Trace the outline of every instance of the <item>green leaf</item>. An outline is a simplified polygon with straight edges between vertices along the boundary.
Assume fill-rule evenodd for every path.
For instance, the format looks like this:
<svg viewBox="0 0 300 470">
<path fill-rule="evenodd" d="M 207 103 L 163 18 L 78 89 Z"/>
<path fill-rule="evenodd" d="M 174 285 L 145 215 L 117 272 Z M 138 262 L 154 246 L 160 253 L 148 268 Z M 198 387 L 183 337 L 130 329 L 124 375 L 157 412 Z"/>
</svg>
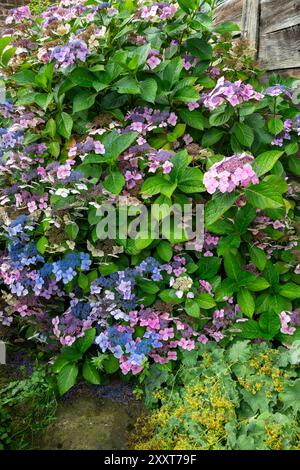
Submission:
<svg viewBox="0 0 300 470">
<path fill-rule="evenodd" d="M 239 198 L 239 194 L 235 192 L 230 193 L 225 193 L 227 194 L 217 193 L 215 194 L 213 199 L 208 202 L 205 207 L 205 226 L 207 227 L 215 222 L 229 209 L 230 209 L 235 202 Z"/>
<path fill-rule="evenodd" d="M 167 181 L 164 177 L 158 175 L 153 177 L 147 178 L 143 184 L 141 189 L 141 193 L 142 193 L 149 196 L 161 193 L 168 197 L 170 197 L 176 188 L 176 183 L 172 184 Z"/>
<path fill-rule="evenodd" d="M 252 318 L 253 315 L 255 311 L 255 303 L 254 298 L 250 291 L 247 289 L 243 287 L 244 288 L 241 288 L 237 295 L 237 302 L 241 309 L 242 313 L 244 313 L 247 317 Z"/>
<path fill-rule="evenodd" d="M 82 355 L 79 351 L 72 346 L 68 347 L 66 347 L 62 349 L 62 353 L 58 356 L 54 363 L 52 367 L 53 372 L 55 373 L 59 373 L 64 366 L 69 363 L 72 362 L 79 361 L 77 360 L 81 359 Z"/>
<path fill-rule="evenodd" d="M 156 80 L 152 79 L 153 78 L 149 78 L 142 82 L 141 83 L 141 95 L 142 97 L 146 102 L 155 103 L 156 96 L 158 87 L 157 84 Z"/>
<path fill-rule="evenodd" d="M 275 189 L 277 188 L 270 184 L 266 181 L 264 181 L 256 185 L 252 185 L 246 188 L 245 193 L 248 201 L 255 207 L 261 209 L 276 209 L 284 206 L 284 202 L 280 193 Z"/>
<path fill-rule="evenodd" d="M 268 311 L 269 312 L 265 312 L 260 316 L 259 321 L 259 326 L 263 333 L 263 337 L 266 339 L 270 339 L 274 338 L 279 331 L 280 329 L 280 322 L 278 314 Z"/>
<path fill-rule="evenodd" d="M 199 318 L 200 314 L 200 308 L 198 304 L 195 300 L 190 299 L 185 302 L 185 304 L 184 309 L 188 315 L 195 318 Z"/>
<path fill-rule="evenodd" d="M 247 232 L 247 230 L 251 222 L 255 219 L 256 215 L 256 211 L 254 207 L 253 207 L 249 204 L 247 204 L 247 205 L 239 209 L 235 217 L 235 224 L 234 222 L 235 230 L 241 235 Z"/>
<path fill-rule="evenodd" d="M 198 267 L 197 274 L 199 279 L 208 280 L 212 279 L 218 272 L 221 264 L 221 259 L 216 257 L 205 257 L 203 255 L 198 263 Z"/>
<path fill-rule="evenodd" d="M 139 282 L 138 283 L 139 287 L 145 292 L 149 294 L 156 294 L 160 289 L 156 282 L 147 279 L 143 279 Z"/>
<path fill-rule="evenodd" d="M 233 109 L 229 107 L 228 107 L 224 110 L 219 110 L 214 112 L 210 115 L 209 122 L 210 126 L 219 126 L 223 125 L 229 121 L 233 114 Z"/>
<path fill-rule="evenodd" d="M 1 38 L 0 39 L 0 57 L 1 57 L 5 48 L 12 42 L 13 38 L 13 37 L 6 36 Z"/>
<path fill-rule="evenodd" d="M 76 95 L 75 96 L 73 102 L 73 113 L 77 113 L 82 111 L 88 109 L 94 105 L 97 94 L 92 91 L 88 90 L 84 90 L 86 91 L 82 91 Z"/>
<path fill-rule="evenodd" d="M 217 143 L 223 137 L 224 133 L 224 131 L 220 129 L 215 128 L 211 128 L 211 129 L 206 130 L 204 134 L 202 139 L 202 143 L 203 147 L 210 147 Z"/>
<path fill-rule="evenodd" d="M 161 259 L 164 261 L 168 263 L 172 258 L 173 254 L 173 250 L 171 245 L 169 242 L 165 241 L 161 241 L 157 247 L 157 252 Z"/>
<path fill-rule="evenodd" d="M 43 237 L 40 237 L 36 244 L 36 247 L 39 253 L 44 254 L 49 244 L 49 243 L 48 239 L 45 236 L 41 236 Z"/>
<path fill-rule="evenodd" d="M 119 363 L 118 359 L 111 355 L 109 357 L 103 361 L 103 365 L 106 373 L 110 374 L 110 375 L 116 372 L 119 368 Z"/>
<path fill-rule="evenodd" d="M 300 402 L 299 398 L 300 394 L 300 378 L 295 379 L 297 380 L 291 381 L 290 382 L 290 383 L 285 384 L 284 389 L 285 390 L 278 395 L 280 399 L 284 405 L 284 410 L 288 410 L 291 406 L 295 415 L 300 412 Z"/>
<path fill-rule="evenodd" d="M 67 235 L 70 240 L 75 240 L 78 234 L 79 230 L 79 229 L 78 225 L 74 222 L 71 223 L 66 225 L 65 230 L 66 235 Z"/>
<path fill-rule="evenodd" d="M 114 84 L 114 86 L 117 90 L 119 94 L 138 94 L 142 91 L 137 80 L 133 77 L 126 76 L 121 79 Z"/>
<path fill-rule="evenodd" d="M 123 175 L 120 171 L 114 171 L 106 177 L 103 183 L 104 188 L 111 193 L 114 194 L 119 195 L 122 190 L 125 184 L 125 179 Z"/>
<path fill-rule="evenodd" d="M 112 162 L 116 160 L 122 152 L 123 153 L 136 139 L 139 133 L 133 132 L 129 132 L 121 135 L 114 131 L 112 131 L 104 136 L 102 142 L 105 147 L 105 155 L 99 155 L 91 154 L 84 158 L 84 164 L 98 163 L 105 162 Z"/>
<path fill-rule="evenodd" d="M 59 134 L 67 139 L 69 139 L 71 135 L 73 126 L 73 121 L 72 117 L 68 114 L 64 112 L 57 114 L 56 121 L 57 131 Z"/>
<path fill-rule="evenodd" d="M 167 64 L 163 72 L 163 81 L 167 83 L 169 87 L 170 90 L 172 86 L 172 85 L 179 81 L 179 79 L 181 72 L 183 68 L 183 63 L 181 57 L 175 57 Z"/>
<path fill-rule="evenodd" d="M 84 291 L 88 290 L 89 286 L 89 280 L 88 276 L 82 273 L 78 276 L 78 284 L 80 288 Z"/>
<path fill-rule="evenodd" d="M 256 313 L 262 313 L 266 311 L 270 311 L 278 314 L 284 311 L 290 311 L 292 307 L 291 302 L 287 299 L 279 295 L 272 295 L 267 293 L 263 293 L 257 298 L 256 303 Z"/>
<path fill-rule="evenodd" d="M 176 295 L 176 291 L 173 289 L 165 289 L 159 293 L 159 296 L 162 301 L 166 303 L 182 303 L 183 300 L 178 298 Z"/>
<path fill-rule="evenodd" d="M 182 192 L 190 194 L 191 193 L 196 193 L 205 191 L 205 187 L 203 185 L 203 173 L 197 168 L 187 168 L 179 179 L 178 182 L 178 187 Z"/>
<path fill-rule="evenodd" d="M 60 371 L 58 374 L 57 378 L 58 388 L 60 395 L 63 395 L 70 389 L 75 385 L 78 374 L 78 366 L 75 364 L 66 364 Z"/>
<path fill-rule="evenodd" d="M 283 154 L 283 152 L 282 151 L 278 151 L 274 150 L 276 151 L 268 151 L 261 154 L 256 158 L 254 164 L 253 162 L 253 167 L 256 173 L 259 177 L 265 174 L 270 171 L 278 160 Z"/>
<path fill-rule="evenodd" d="M 182 88 L 175 92 L 174 97 L 175 100 L 187 103 L 197 101 L 199 98 L 199 94 L 197 90 L 192 86 L 187 86 L 183 88 Z"/>
<path fill-rule="evenodd" d="M 95 366 L 89 361 L 91 360 L 87 360 L 83 363 L 82 372 L 83 376 L 87 382 L 88 382 L 95 385 L 99 385 L 101 382 L 99 373 Z"/>
<path fill-rule="evenodd" d="M 91 328 L 91 329 L 85 331 L 84 336 L 77 339 L 75 343 L 76 348 L 83 354 L 91 347 L 94 342 L 95 337 L 96 333 L 96 329 L 95 328 Z"/>
<path fill-rule="evenodd" d="M 233 132 L 235 136 L 240 144 L 246 147 L 251 147 L 253 143 L 254 139 L 254 133 L 251 127 L 243 123 L 236 123 L 233 128 Z"/>
<path fill-rule="evenodd" d="M 289 170 L 295 175 L 298 176 L 300 176 L 300 158 L 296 157 L 293 157 L 289 158 L 288 163 Z"/>
<path fill-rule="evenodd" d="M 259 326 L 258 322 L 257 322 L 253 320 L 249 320 L 247 321 L 238 325 L 241 329 L 241 333 L 242 337 L 249 339 L 256 339 L 261 337 L 261 330 Z"/>
<path fill-rule="evenodd" d="M 221 256 L 226 254 L 226 253 L 231 251 L 231 250 L 239 248 L 241 241 L 240 236 L 236 235 L 230 235 L 222 238 L 219 242 L 217 250 L 218 256 Z"/>
<path fill-rule="evenodd" d="M 31 85 L 36 86 L 35 77 L 36 76 L 34 72 L 30 70 L 24 70 L 19 72 L 18 72 L 13 75 L 12 75 L 11 79 L 16 83 L 19 85 Z"/>
<path fill-rule="evenodd" d="M 293 300 L 300 299 L 300 285 L 298 285 L 294 283 L 287 283 L 280 287 L 279 292 L 280 295 L 291 300 Z"/>
<path fill-rule="evenodd" d="M 285 153 L 289 156 L 292 155 L 297 154 L 298 150 L 299 150 L 299 146 L 297 142 L 292 142 L 290 143 L 284 147 L 284 149 Z"/>
<path fill-rule="evenodd" d="M 199 1 L 198 3 L 197 0 L 178 0 L 178 3 L 180 7 L 184 12 L 189 13 L 195 9 L 198 5 Z"/>
<path fill-rule="evenodd" d="M 221 23 L 214 27 L 214 31 L 220 34 L 222 34 L 230 32 L 238 32 L 240 31 L 240 27 L 235 23 L 230 21 L 226 21 L 222 23 Z"/>
<path fill-rule="evenodd" d="M 256 279 L 252 280 L 247 283 L 247 287 L 250 291 L 257 292 L 264 290 L 270 287 L 270 285 L 267 280 L 262 277 L 257 277 Z"/>
<path fill-rule="evenodd" d="M 212 296 L 210 294 L 206 293 L 202 293 L 197 295 L 194 300 L 196 301 L 200 308 L 207 309 L 209 309 L 215 307 L 216 303 Z"/>
<path fill-rule="evenodd" d="M 263 271 L 265 268 L 267 261 L 267 257 L 264 251 L 259 248 L 258 248 L 255 246 L 249 246 L 249 252 L 252 263 L 261 271 Z"/>
<path fill-rule="evenodd" d="M 144 66 L 148 56 L 151 49 L 151 45 L 150 44 L 146 44 L 139 47 L 134 48 L 132 55 L 130 56 L 130 60 L 128 64 L 127 65 L 130 70 L 136 70 L 140 67 Z"/>
<path fill-rule="evenodd" d="M 188 51 L 191 55 L 199 58 L 204 61 L 209 60 L 213 57 L 212 56 L 213 52 L 212 47 L 208 42 L 208 41 L 202 38 L 191 38 L 186 41 L 186 47 Z"/>
<path fill-rule="evenodd" d="M 272 134 L 276 135 L 283 131 L 284 127 L 283 121 L 277 118 L 272 118 L 272 119 L 268 121 L 268 129 Z"/>
<path fill-rule="evenodd" d="M 230 362 L 239 364 L 240 363 L 247 363 L 249 360 L 251 356 L 251 346 L 249 345 L 249 341 L 239 341 L 235 343 L 229 348 L 228 354 Z"/>
<path fill-rule="evenodd" d="M 96 75 L 89 70 L 85 68 L 81 67 L 77 67 L 69 74 L 68 79 L 76 86 L 91 88 L 93 87 L 93 83 L 94 83 L 96 79 Z"/>
<path fill-rule="evenodd" d="M 179 114 L 181 118 L 187 125 L 191 127 L 199 130 L 203 130 L 204 129 L 205 119 L 202 113 L 201 112 L 196 110 L 190 111 L 187 109 L 183 108 L 179 110 Z"/>
<path fill-rule="evenodd" d="M 230 252 L 229 252 L 224 255 L 224 265 L 225 271 L 228 277 L 236 281 L 237 282 L 239 282 L 239 278 L 241 273 L 242 261 L 240 256 L 239 253 L 234 254 Z"/>
</svg>

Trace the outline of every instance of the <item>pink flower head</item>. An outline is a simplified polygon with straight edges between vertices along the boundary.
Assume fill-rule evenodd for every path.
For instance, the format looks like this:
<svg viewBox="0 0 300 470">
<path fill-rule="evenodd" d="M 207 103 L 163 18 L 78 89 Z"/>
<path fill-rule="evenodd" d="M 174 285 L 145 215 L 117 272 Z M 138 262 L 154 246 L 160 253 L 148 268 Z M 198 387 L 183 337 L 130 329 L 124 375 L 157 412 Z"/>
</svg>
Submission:
<svg viewBox="0 0 300 470">
<path fill-rule="evenodd" d="M 171 161 L 167 161 L 162 165 L 163 173 L 166 174 L 170 173 L 173 167 L 173 163 L 169 162 Z"/>
<path fill-rule="evenodd" d="M 213 194 L 218 190 L 223 193 L 232 192 L 237 186 L 246 187 L 252 184 L 257 184 L 259 181 L 257 176 L 250 163 L 254 161 L 254 158 L 250 155 L 244 153 L 242 154 L 237 154 L 227 158 L 225 158 L 220 162 L 213 165 L 204 175 L 203 182 L 209 194 Z"/>
<path fill-rule="evenodd" d="M 291 321 L 291 316 L 285 312 L 284 311 L 280 313 L 280 317 L 281 327 L 280 331 L 284 334 L 292 335 L 295 333 L 296 329 L 295 327 L 289 326 L 289 324 Z"/>
<path fill-rule="evenodd" d="M 42 167 L 38 167 L 37 169 L 37 173 L 38 175 L 43 177 L 46 176 L 46 170 Z"/>
<path fill-rule="evenodd" d="M 178 347 L 179 345 L 182 349 L 190 351 L 194 349 L 195 349 L 195 344 L 194 340 L 184 339 L 186 338 L 181 338 L 179 342 L 178 343 Z"/>
<path fill-rule="evenodd" d="M 176 126 L 177 121 L 177 117 L 175 113 L 173 112 L 172 112 L 169 117 L 167 121 L 170 125 L 175 126 Z"/>
<path fill-rule="evenodd" d="M 30 201 L 27 205 L 27 207 L 30 213 L 33 213 L 36 209 L 37 211 L 37 206 L 35 201 Z"/>
<path fill-rule="evenodd" d="M 105 154 L 105 148 L 103 144 L 99 141 L 94 141 L 94 149 L 96 154 L 103 154 L 101 155 Z"/>
<path fill-rule="evenodd" d="M 153 55 L 152 55 L 147 59 L 147 63 L 151 69 L 155 69 L 161 62 L 161 60 L 157 57 Z"/>
<path fill-rule="evenodd" d="M 69 164 L 65 164 L 58 167 L 57 172 L 57 178 L 63 180 L 69 177 L 71 173 L 71 168 Z"/>
</svg>

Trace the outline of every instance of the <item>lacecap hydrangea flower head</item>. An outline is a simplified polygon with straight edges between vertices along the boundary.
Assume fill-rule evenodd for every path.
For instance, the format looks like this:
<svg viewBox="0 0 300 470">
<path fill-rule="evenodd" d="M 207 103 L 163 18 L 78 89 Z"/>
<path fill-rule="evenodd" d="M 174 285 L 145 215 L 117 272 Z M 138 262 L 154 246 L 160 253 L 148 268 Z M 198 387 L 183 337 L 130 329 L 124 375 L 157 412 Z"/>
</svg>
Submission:
<svg viewBox="0 0 300 470">
<path fill-rule="evenodd" d="M 209 194 L 213 194 L 218 190 L 223 193 L 231 192 L 238 187 L 246 187 L 252 184 L 257 184 L 259 181 L 258 177 L 250 164 L 255 160 L 252 156 L 246 153 L 241 154 L 236 154 L 230 157 L 225 158 L 220 162 L 214 164 L 204 176 L 203 182 Z"/>
</svg>

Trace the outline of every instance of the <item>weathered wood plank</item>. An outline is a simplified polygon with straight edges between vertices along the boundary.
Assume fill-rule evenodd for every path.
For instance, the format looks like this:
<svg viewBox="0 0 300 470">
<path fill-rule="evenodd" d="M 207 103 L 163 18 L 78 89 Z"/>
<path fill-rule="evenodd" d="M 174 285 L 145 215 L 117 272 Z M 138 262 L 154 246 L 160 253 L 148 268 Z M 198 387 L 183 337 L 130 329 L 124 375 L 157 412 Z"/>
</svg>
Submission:
<svg viewBox="0 0 300 470">
<path fill-rule="evenodd" d="M 260 26 L 261 34 L 264 34 L 292 27 L 300 24 L 300 0 L 261 0 L 261 17 Z"/>
<path fill-rule="evenodd" d="M 241 27 L 242 19 L 243 0 L 229 0 L 217 7 L 214 16 L 214 23 L 216 24 L 221 23 L 225 21 L 232 21 L 236 23 Z"/>
<path fill-rule="evenodd" d="M 266 34 L 262 34 L 260 37 L 259 60 L 267 70 L 273 70 L 295 68 L 300 68 L 300 24 L 287 29 Z"/>
<path fill-rule="evenodd" d="M 260 0 L 244 0 L 243 6 L 242 17 L 241 31 L 244 38 L 245 38 L 249 41 L 250 45 L 253 49 L 257 50 L 258 46 L 259 33 L 260 11 Z M 254 55 L 256 56 L 257 54 L 255 51 Z"/>
</svg>

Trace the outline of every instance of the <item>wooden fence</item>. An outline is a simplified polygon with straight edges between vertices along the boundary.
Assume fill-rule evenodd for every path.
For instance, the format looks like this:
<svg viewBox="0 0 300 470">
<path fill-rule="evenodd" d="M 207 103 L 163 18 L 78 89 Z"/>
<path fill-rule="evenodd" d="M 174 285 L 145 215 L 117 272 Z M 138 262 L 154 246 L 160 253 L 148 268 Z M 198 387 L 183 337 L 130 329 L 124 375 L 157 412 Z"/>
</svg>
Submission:
<svg viewBox="0 0 300 470">
<path fill-rule="evenodd" d="M 216 9 L 215 18 L 215 22 L 218 23 L 229 20 L 235 22 L 240 26 L 242 35 L 248 39 L 257 51 L 257 60 L 269 71 L 276 71 L 299 77 L 300 79 L 300 0 L 226 0 Z"/>
</svg>

